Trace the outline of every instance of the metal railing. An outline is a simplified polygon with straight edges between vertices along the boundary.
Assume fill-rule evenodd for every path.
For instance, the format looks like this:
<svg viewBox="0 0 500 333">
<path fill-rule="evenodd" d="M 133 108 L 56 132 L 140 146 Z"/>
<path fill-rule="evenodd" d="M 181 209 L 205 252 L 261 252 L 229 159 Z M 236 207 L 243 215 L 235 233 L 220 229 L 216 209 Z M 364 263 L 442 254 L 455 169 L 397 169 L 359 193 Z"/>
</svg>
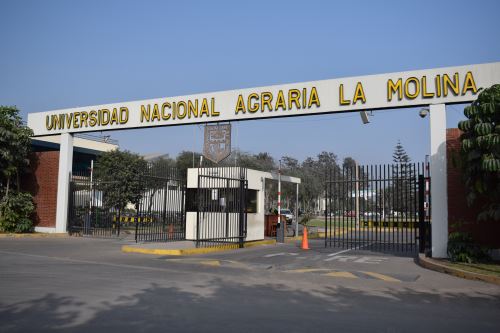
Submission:
<svg viewBox="0 0 500 333">
<path fill-rule="evenodd" d="M 429 247 L 424 243 L 429 240 L 428 215 L 425 210 L 430 208 L 424 202 L 425 180 L 423 175 L 424 169 L 424 163 L 406 163 L 402 164 L 370 165 L 330 170 L 326 173 L 325 189 L 325 247 L 337 247 L 353 249 L 362 249 L 403 252 L 413 252 Z"/>
</svg>

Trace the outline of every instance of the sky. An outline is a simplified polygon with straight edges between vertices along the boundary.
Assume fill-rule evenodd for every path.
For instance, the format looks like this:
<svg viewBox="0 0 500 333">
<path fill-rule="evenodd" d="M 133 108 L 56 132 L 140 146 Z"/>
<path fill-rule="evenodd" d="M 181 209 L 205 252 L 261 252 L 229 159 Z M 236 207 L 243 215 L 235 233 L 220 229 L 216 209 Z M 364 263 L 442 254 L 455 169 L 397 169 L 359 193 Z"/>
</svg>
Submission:
<svg viewBox="0 0 500 333">
<path fill-rule="evenodd" d="M 69 1 L 45 1 L 1 0 L 0 5 L 0 105 L 17 105 L 25 119 L 28 113 L 74 107 L 315 80 L 500 61 L 500 1 L 268 1 Z M 301 159 L 329 150 L 342 158 L 350 156 L 363 164 L 391 163 L 393 148 L 399 139 L 413 161 L 423 161 L 430 150 L 429 117 L 422 119 L 418 116 L 418 108 L 374 111 L 369 124 L 363 125 L 358 112 L 294 118 L 233 122 L 232 147 L 251 153 L 268 152 L 277 159 L 285 155 Z M 119 140 L 120 148 L 142 154 L 167 153 L 173 157 L 183 150 L 201 151 L 203 146 L 203 125 L 190 125 L 150 129 L 104 132 Z M 463 105 L 447 106 L 447 125 L 454 128 L 462 118 Z"/>
</svg>

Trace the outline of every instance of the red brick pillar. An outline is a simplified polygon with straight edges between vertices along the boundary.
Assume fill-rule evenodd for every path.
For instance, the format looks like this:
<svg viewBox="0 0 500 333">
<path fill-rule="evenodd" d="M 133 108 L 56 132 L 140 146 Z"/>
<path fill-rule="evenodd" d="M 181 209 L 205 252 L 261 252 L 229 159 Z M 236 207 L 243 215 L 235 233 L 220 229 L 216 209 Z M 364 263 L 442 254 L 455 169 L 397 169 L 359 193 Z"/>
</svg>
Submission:
<svg viewBox="0 0 500 333">
<path fill-rule="evenodd" d="M 468 206 L 466 198 L 467 192 L 464 183 L 462 172 L 459 165 L 460 155 L 460 135 L 463 133 L 457 128 L 447 129 L 447 175 L 448 197 L 448 219 L 449 231 L 459 230 L 469 232 L 475 241 L 479 244 L 492 248 L 500 248 L 500 222 L 490 221 L 477 221 L 477 215 L 480 211 L 483 203 L 477 201 L 473 206 Z M 459 228 L 457 224 L 462 224 Z"/>
<path fill-rule="evenodd" d="M 36 211 L 33 218 L 34 225 L 38 227 L 55 228 L 57 192 L 58 167 L 59 161 L 59 151 L 49 151 L 45 152 L 36 152 L 31 155 L 31 172 L 24 176 L 22 180 L 22 188 L 26 191 L 30 192 L 33 196 L 36 207 Z"/>
</svg>

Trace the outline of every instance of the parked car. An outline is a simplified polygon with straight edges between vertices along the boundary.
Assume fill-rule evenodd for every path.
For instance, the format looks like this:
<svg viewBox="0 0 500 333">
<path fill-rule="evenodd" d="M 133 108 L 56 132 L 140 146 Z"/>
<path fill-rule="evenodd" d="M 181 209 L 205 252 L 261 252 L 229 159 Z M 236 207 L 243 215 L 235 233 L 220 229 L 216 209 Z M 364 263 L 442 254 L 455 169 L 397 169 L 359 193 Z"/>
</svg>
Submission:
<svg viewBox="0 0 500 333">
<path fill-rule="evenodd" d="M 281 209 L 281 215 L 284 215 L 286 219 L 287 224 L 292 224 L 292 223 L 294 216 L 290 210 L 288 209 Z"/>
<path fill-rule="evenodd" d="M 345 211 L 344 214 L 345 217 L 355 217 L 356 215 L 355 211 Z"/>
<path fill-rule="evenodd" d="M 363 216 L 368 217 L 379 217 L 380 215 L 380 213 L 378 212 L 365 212 L 364 211 Z"/>
</svg>

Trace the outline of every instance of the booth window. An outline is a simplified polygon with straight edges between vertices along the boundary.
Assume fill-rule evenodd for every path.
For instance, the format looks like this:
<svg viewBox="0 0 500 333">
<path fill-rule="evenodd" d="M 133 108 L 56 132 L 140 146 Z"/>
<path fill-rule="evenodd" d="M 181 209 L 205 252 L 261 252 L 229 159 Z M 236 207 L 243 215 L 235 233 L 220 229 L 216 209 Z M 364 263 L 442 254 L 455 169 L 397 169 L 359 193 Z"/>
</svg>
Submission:
<svg viewBox="0 0 500 333">
<path fill-rule="evenodd" d="M 248 189 L 247 192 L 246 203 L 247 213 L 257 213 L 257 200 L 258 194 L 257 196 L 258 191 L 256 190 Z"/>
<path fill-rule="evenodd" d="M 186 188 L 186 211 L 193 212 L 199 211 L 202 212 L 224 212 L 228 211 L 231 213 L 238 213 L 240 204 L 239 189 L 234 188 L 212 188 L 208 189 Z M 246 209 L 247 213 L 257 213 L 257 190 L 248 189 L 246 197 Z"/>
</svg>

